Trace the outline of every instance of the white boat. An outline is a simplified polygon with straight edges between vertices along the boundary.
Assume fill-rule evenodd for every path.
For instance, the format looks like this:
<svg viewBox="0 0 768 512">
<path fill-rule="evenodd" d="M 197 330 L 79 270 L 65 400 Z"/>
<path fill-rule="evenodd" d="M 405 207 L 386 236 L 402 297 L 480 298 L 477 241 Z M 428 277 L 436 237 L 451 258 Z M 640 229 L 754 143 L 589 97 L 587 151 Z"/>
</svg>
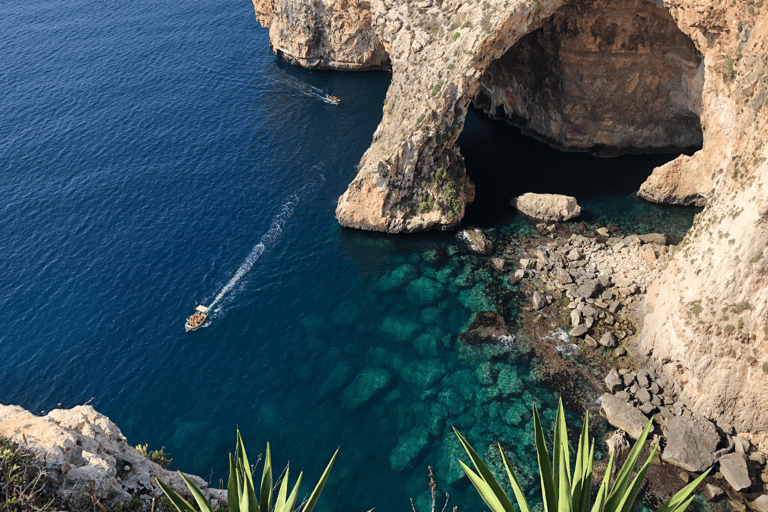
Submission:
<svg viewBox="0 0 768 512">
<path fill-rule="evenodd" d="M 341 100 L 337 97 L 335 96 L 329 95 L 325 98 L 330 102 L 335 104 L 339 104 Z"/>
<path fill-rule="evenodd" d="M 196 313 L 195 313 L 187 319 L 184 327 L 186 332 L 192 331 L 197 329 L 202 326 L 205 322 L 208 316 L 209 312 L 209 308 L 201 305 L 196 306 Z"/>
</svg>

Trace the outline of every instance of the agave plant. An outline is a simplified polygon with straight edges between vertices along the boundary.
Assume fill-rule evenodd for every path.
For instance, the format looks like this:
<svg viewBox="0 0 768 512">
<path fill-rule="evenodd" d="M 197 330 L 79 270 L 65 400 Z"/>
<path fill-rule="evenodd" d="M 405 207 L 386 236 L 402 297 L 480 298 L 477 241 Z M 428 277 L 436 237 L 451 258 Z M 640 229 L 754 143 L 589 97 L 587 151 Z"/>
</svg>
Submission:
<svg viewBox="0 0 768 512">
<path fill-rule="evenodd" d="M 230 472 L 228 486 L 228 512 L 292 512 L 296 511 L 307 512 L 312 511 L 322 491 L 338 453 L 337 449 L 310 496 L 296 508 L 296 503 L 303 473 L 300 473 L 292 491 L 288 494 L 289 469 L 287 466 L 282 476 L 273 484 L 272 466 L 270 448 L 267 442 L 260 488 L 260 497 L 256 497 L 252 472 L 240 434 L 238 429 L 237 436 L 237 452 L 235 457 L 230 454 Z M 159 485 L 179 512 L 197 512 L 197 509 L 169 487 L 158 480 Z M 201 512 L 214 512 L 212 507 L 201 491 L 180 472 L 179 472 L 196 502 Z M 273 492 L 279 483 L 279 489 L 276 499 L 273 500 Z"/>
<path fill-rule="evenodd" d="M 550 461 L 537 409 L 533 405 L 534 433 L 545 512 L 629 512 L 635 501 L 651 462 L 657 451 L 656 447 L 632 480 L 631 478 L 652 425 L 651 419 L 630 452 L 612 485 L 611 479 L 614 463 L 614 454 L 610 459 L 593 505 L 591 501 L 594 452 L 594 439 L 589 445 L 588 434 L 588 412 L 585 416 L 577 449 L 575 466 L 572 472 L 563 406 L 560 401 L 555 423 L 552 460 Z M 460 460 L 461 466 L 484 501 L 493 512 L 515 512 L 512 502 L 477 453 L 460 433 L 454 429 L 475 468 L 475 472 Z M 683 512 L 694 499 L 693 492 L 710 471 L 709 470 L 684 487 L 656 512 Z M 499 450 L 517 502 L 521 512 L 531 511 L 521 486 L 504 451 L 499 443 Z"/>
</svg>

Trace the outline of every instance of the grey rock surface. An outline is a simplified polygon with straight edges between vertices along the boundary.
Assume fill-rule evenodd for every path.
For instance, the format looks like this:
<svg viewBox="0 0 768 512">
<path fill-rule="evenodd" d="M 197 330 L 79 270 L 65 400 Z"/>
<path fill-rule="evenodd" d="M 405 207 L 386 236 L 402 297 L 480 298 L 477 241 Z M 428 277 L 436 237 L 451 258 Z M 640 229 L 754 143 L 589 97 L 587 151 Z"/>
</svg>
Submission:
<svg viewBox="0 0 768 512">
<path fill-rule="evenodd" d="M 705 489 L 705 495 L 708 500 L 712 500 L 717 498 L 724 493 L 723 489 L 717 486 L 710 484 L 706 484 Z"/>
<path fill-rule="evenodd" d="M 605 379 L 605 383 L 609 390 L 613 393 L 623 388 L 623 383 L 616 369 L 612 369 L 606 377 Z"/>
<path fill-rule="evenodd" d="M 618 459 L 630 451 L 630 444 L 625 431 L 619 429 L 614 432 L 606 441 L 609 456 L 615 454 Z"/>
<path fill-rule="evenodd" d="M 627 432 L 632 439 L 637 439 L 641 435 L 643 430 L 648 422 L 648 418 L 640 411 L 624 400 L 605 392 L 600 398 L 602 406 L 601 410 L 610 424 Z"/>
<path fill-rule="evenodd" d="M 751 485 L 751 481 L 745 456 L 739 453 L 730 453 L 721 457 L 719 461 L 720 467 L 720 471 L 734 490 L 739 491 L 749 488 Z"/>
<path fill-rule="evenodd" d="M 768 512 L 768 495 L 764 495 L 766 494 L 760 496 L 755 500 L 749 503 L 750 507 L 755 510 L 759 512 Z"/>
<path fill-rule="evenodd" d="M 667 445 L 662 454 L 662 459 L 689 471 L 701 472 L 713 465 L 715 461 L 714 457 L 720 437 L 714 424 L 702 416 L 675 416 L 668 424 Z"/>
<path fill-rule="evenodd" d="M 582 324 L 572 329 L 569 334 L 574 337 L 580 337 L 587 333 L 588 329 L 586 325 Z"/>
<path fill-rule="evenodd" d="M 609 348 L 613 348 L 617 346 L 617 344 L 616 340 L 612 334 L 612 333 L 608 332 L 608 333 L 603 334 L 599 341 L 601 345 L 602 345 Z"/>
</svg>

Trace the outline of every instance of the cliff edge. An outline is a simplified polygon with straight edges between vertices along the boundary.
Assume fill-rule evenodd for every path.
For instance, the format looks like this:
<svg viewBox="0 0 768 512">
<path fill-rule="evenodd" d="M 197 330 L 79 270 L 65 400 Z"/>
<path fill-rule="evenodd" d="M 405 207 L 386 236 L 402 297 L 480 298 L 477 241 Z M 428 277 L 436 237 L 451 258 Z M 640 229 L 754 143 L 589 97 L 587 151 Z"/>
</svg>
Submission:
<svg viewBox="0 0 768 512">
<path fill-rule="evenodd" d="M 143 510 L 154 510 L 150 503 L 152 498 L 165 496 L 156 482 L 158 478 L 183 496 L 191 497 L 185 483 L 177 472 L 167 471 L 141 454 L 129 444 L 117 426 L 107 417 L 99 413 L 92 406 L 78 406 L 71 409 L 56 409 L 43 416 L 37 416 L 19 406 L 0 405 L 0 434 L 36 454 L 39 463 L 53 482 L 58 497 L 74 509 L 82 508 L 84 499 L 90 499 L 92 503 L 110 504 L 127 501 L 138 495 L 144 502 Z M 186 475 L 204 494 L 214 507 L 226 506 L 227 490 L 210 489 L 202 478 L 192 475 Z"/>
</svg>

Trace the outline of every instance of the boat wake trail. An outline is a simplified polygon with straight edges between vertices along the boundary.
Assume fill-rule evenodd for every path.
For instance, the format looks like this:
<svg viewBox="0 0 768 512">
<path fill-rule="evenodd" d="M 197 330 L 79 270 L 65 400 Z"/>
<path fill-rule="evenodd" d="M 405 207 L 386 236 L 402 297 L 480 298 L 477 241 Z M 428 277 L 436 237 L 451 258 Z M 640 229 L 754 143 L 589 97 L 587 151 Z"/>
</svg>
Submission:
<svg viewBox="0 0 768 512">
<path fill-rule="evenodd" d="M 318 181 L 311 181 L 306 184 L 297 191 L 290 195 L 288 199 L 274 218 L 268 230 L 262 237 L 258 244 L 256 244 L 233 276 L 219 292 L 208 308 L 212 311 L 212 308 L 224 298 L 250 270 L 254 264 L 264 252 L 276 242 L 282 232 L 284 225 L 291 217 L 296 206 L 306 192 L 317 187 L 320 184 L 326 180 L 322 174 L 318 174 Z"/>
<path fill-rule="evenodd" d="M 276 75 L 265 75 L 266 78 L 276 84 L 289 87 L 303 95 L 311 98 L 318 99 L 330 104 L 336 104 L 336 102 L 331 101 L 328 94 L 321 89 L 305 83 L 282 72 Z"/>
</svg>

